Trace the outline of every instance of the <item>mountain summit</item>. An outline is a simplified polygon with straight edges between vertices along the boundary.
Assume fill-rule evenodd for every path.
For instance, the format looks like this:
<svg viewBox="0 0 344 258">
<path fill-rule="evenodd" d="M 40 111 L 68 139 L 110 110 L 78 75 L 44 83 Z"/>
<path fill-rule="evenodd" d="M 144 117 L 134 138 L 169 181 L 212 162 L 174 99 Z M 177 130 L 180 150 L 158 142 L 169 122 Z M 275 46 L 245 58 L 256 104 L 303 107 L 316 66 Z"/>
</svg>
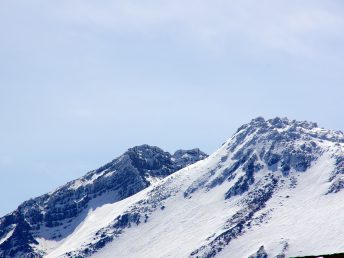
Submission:
<svg viewBox="0 0 344 258">
<path fill-rule="evenodd" d="M 244 125 L 214 153 L 208 157 L 197 149 L 189 151 L 178 151 L 172 155 L 146 145 L 133 148 L 114 161 L 97 170 L 89 172 L 85 177 L 71 182 L 52 193 L 24 203 L 16 211 L 0 219 L 0 256 L 39 255 L 49 257 L 211 257 L 257 258 L 262 257 L 278 258 L 344 252 L 344 236 L 342 228 L 344 221 L 341 215 L 344 208 L 344 133 L 320 128 L 314 123 L 278 118 L 267 120 L 259 117 Z"/>
</svg>

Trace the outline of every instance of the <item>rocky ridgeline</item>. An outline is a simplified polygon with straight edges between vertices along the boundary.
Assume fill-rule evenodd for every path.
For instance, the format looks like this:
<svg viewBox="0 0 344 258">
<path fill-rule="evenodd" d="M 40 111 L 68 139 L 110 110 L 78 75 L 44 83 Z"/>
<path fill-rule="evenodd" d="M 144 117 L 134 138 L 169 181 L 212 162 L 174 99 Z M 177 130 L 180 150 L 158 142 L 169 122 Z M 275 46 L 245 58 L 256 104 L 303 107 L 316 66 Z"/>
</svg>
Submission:
<svg viewBox="0 0 344 258">
<path fill-rule="evenodd" d="M 78 216 L 82 216 L 86 209 L 93 208 L 93 209 L 106 203 L 115 202 L 128 197 L 142 190 L 150 185 L 151 181 L 155 181 L 163 178 L 187 166 L 207 157 L 207 155 L 198 149 L 186 150 L 178 150 L 173 155 L 160 149 L 160 148 L 147 145 L 142 145 L 130 149 L 122 155 L 99 169 L 90 172 L 78 179 L 70 182 L 51 193 L 27 201 L 22 204 L 13 212 L 0 219 L 0 240 L 13 230 L 12 234 L 7 240 L 0 244 L 0 257 L 13 257 L 19 253 L 23 253 L 27 255 L 35 253 L 30 244 L 37 244 L 34 237 L 39 235 L 42 228 L 52 229 L 49 238 L 56 239 L 64 237 L 63 232 L 71 232 L 77 225 L 73 219 Z"/>
</svg>

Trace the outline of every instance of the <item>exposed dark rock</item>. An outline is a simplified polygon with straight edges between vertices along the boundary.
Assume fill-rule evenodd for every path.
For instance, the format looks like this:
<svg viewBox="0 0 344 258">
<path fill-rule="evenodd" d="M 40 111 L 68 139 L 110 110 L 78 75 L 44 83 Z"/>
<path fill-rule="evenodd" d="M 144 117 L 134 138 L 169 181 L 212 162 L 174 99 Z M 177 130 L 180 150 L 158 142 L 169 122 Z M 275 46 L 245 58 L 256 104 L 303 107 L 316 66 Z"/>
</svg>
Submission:
<svg viewBox="0 0 344 258">
<path fill-rule="evenodd" d="M 34 251 L 30 244 L 38 244 L 36 240 L 33 237 L 30 232 L 31 228 L 29 224 L 25 220 L 23 216 L 19 213 L 15 213 L 12 218 L 9 218 L 9 220 L 14 220 L 10 223 L 16 222 L 16 224 L 12 226 L 13 233 L 9 238 L 0 245 L 0 257 L 14 257 L 18 253 L 26 254 L 28 257 L 34 254 Z"/>
<path fill-rule="evenodd" d="M 264 248 L 264 246 L 261 246 L 258 251 L 254 254 L 249 256 L 249 258 L 267 258 L 268 256 Z"/>
<path fill-rule="evenodd" d="M 272 196 L 274 192 L 278 186 L 278 178 L 271 174 L 272 175 L 266 175 L 264 179 L 256 188 L 249 192 L 243 207 L 243 208 L 230 218 L 230 219 L 226 224 L 223 232 L 208 244 L 205 245 L 194 251 L 190 255 L 190 257 L 206 257 L 208 258 L 216 256 L 216 254 L 222 251 L 231 241 L 239 236 L 244 233 L 246 228 L 249 227 L 253 217 L 257 212 L 265 207 L 266 203 Z"/>
<path fill-rule="evenodd" d="M 332 183 L 331 184 L 329 188 L 328 193 L 336 193 L 344 189 L 344 153 L 340 152 L 335 158 L 335 169 L 330 179 L 328 180 Z"/>
</svg>

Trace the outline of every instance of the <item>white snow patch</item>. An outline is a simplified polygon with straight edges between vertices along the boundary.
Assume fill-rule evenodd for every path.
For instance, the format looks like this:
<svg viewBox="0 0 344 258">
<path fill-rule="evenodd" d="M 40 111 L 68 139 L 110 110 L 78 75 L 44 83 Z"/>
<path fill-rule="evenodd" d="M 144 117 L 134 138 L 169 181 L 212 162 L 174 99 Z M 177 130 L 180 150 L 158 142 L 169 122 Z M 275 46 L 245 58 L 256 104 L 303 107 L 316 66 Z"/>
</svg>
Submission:
<svg viewBox="0 0 344 258">
<path fill-rule="evenodd" d="M 3 243 L 12 236 L 16 226 L 14 226 L 13 229 L 12 229 L 1 239 L 0 240 L 0 245 Z"/>
</svg>

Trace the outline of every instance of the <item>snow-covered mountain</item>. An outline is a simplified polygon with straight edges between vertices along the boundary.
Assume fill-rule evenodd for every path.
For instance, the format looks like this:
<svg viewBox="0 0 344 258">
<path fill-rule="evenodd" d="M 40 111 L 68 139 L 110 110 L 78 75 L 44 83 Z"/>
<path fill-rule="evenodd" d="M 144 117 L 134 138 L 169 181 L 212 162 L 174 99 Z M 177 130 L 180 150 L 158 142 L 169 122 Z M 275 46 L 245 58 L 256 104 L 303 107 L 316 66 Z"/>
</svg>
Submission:
<svg viewBox="0 0 344 258">
<path fill-rule="evenodd" d="M 26 248 L 19 249 L 21 253 L 43 254 L 47 257 L 155 257 L 214 257 L 253 258 L 301 256 L 344 252 L 344 133 L 320 128 L 314 123 L 277 118 L 267 120 L 257 118 L 239 128 L 237 132 L 214 153 L 205 159 L 205 155 L 197 150 L 193 152 L 190 165 L 180 169 L 174 167 L 165 173 L 151 171 L 151 167 L 139 173 L 146 183 L 128 182 L 127 175 L 116 177 L 116 189 L 110 192 L 104 190 L 108 184 L 104 179 L 86 201 L 77 193 L 79 188 L 88 193 L 96 181 L 106 177 L 107 171 L 119 171 L 110 165 L 89 173 L 84 178 L 72 182 L 56 191 L 67 192 L 61 195 L 53 193 L 25 203 L 16 211 L 1 220 L 0 233 L 0 249 L 3 255 L 20 246 L 21 237 L 25 238 Z M 59 210 L 60 206 L 69 207 L 66 202 L 76 204 L 76 211 L 71 217 L 57 214 L 68 214 L 68 209 Z M 169 157 L 172 164 L 179 164 L 178 160 L 191 154 L 180 153 Z M 42 217 L 54 218 L 43 222 Z M 49 197 L 54 200 L 49 207 Z M 68 194 L 68 189 L 72 189 L 73 194 Z M 18 227 L 23 229 L 17 234 Z"/>
<path fill-rule="evenodd" d="M 41 241 L 54 242 L 59 242 L 72 233 L 75 229 L 86 217 L 88 212 L 109 203 L 117 202 L 137 193 L 145 188 L 171 174 L 195 162 L 207 157 L 207 155 L 198 149 L 176 151 L 173 155 L 154 146 L 142 145 L 130 149 L 122 155 L 99 169 L 91 171 L 79 179 L 72 181 L 50 193 L 25 202 L 18 207 L 15 211 L 0 219 L 0 257 L 37 257 L 37 254 L 44 254 L 46 248 L 38 246 Z"/>
</svg>

